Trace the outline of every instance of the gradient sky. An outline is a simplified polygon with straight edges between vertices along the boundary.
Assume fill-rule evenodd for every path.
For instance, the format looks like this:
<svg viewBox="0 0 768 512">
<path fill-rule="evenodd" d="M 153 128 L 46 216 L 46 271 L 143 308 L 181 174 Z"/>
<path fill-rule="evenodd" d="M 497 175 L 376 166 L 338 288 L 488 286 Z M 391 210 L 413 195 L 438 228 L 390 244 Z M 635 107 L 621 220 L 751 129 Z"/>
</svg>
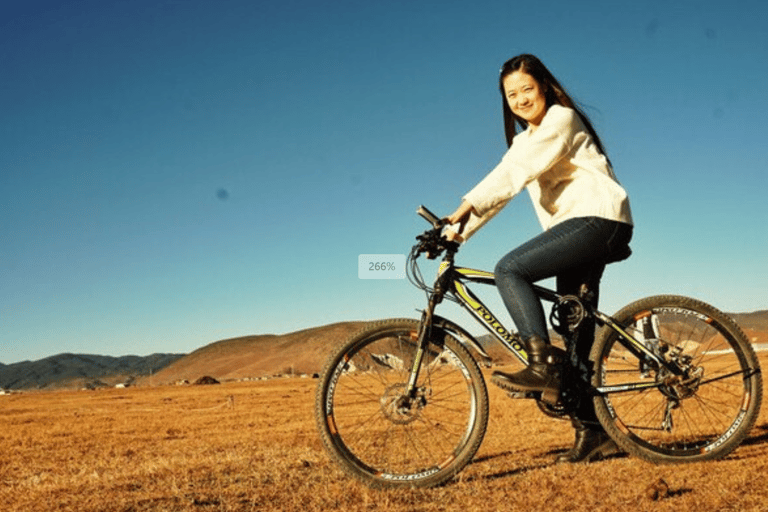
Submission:
<svg viewBox="0 0 768 512">
<path fill-rule="evenodd" d="M 631 300 L 657 293 L 691 294 L 732 313 L 768 309 L 766 117 L 768 113 L 768 4 L 763 1 L 581 1 L 363 1 L 31 0 L 1 3 L 0 20 L 0 362 L 7 364 L 67 352 L 112 355 L 188 352 L 219 339 L 255 334 L 283 333 L 339 321 L 416 315 L 425 298 L 405 280 L 359 280 L 357 267 L 359 254 L 406 254 L 425 223 L 413 213 L 422 203 L 443 216 L 497 163 L 504 151 L 497 73 L 502 62 L 519 53 L 536 53 L 586 109 L 605 144 L 620 180 L 630 194 L 636 226 L 632 259 L 610 267 L 604 278 L 601 309 L 610 313 Z M 525 192 L 468 243 L 457 259 L 460 264 L 489 270 L 502 255 L 540 230 Z M 504 322 L 508 319 L 494 289 L 477 290 Z M 481 333 L 454 305 L 441 310 Z M 422 267 L 431 279 L 434 265 Z"/>
</svg>

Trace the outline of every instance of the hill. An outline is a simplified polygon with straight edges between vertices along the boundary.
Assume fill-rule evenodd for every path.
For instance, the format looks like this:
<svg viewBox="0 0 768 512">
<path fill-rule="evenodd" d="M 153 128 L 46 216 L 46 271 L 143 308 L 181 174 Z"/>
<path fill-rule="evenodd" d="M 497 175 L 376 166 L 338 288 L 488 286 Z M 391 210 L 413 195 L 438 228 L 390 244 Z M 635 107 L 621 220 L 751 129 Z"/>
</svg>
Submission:
<svg viewBox="0 0 768 512">
<path fill-rule="evenodd" d="M 128 381 L 144 385 L 173 383 L 183 380 L 194 381 L 203 376 L 211 376 L 219 380 L 232 380 L 294 374 L 312 374 L 320 372 L 328 356 L 336 345 L 364 328 L 367 321 L 352 321 L 331 324 L 280 335 L 271 334 L 246 336 L 218 341 L 202 347 L 187 355 L 175 354 L 157 354 L 143 358 L 136 356 L 113 357 L 90 355 L 62 354 L 37 361 L 4 365 L 0 362 L 0 388 L 13 389 L 46 388 L 77 388 L 110 385 Z M 731 314 L 754 344 L 768 344 L 768 310 L 758 312 Z M 477 337 L 497 362 L 507 364 L 515 361 L 514 357 L 488 335 Z"/>
<path fill-rule="evenodd" d="M 319 372 L 331 351 L 337 344 L 353 335 L 364 327 L 367 322 L 342 322 L 281 335 L 267 335 L 247 336 L 219 341 L 203 347 L 175 362 L 156 374 L 154 378 L 156 383 L 169 383 L 185 380 L 193 381 L 202 376 L 210 375 L 220 380 L 230 380 L 246 378 L 254 378 L 284 374 L 310 374 Z M 146 383 L 146 378 L 140 382 Z"/>
<path fill-rule="evenodd" d="M 768 344 L 768 310 L 763 310 L 750 313 L 731 313 L 730 315 L 741 327 L 747 336 L 753 344 L 758 344 L 763 345 Z"/>
<path fill-rule="evenodd" d="M 336 345 L 364 328 L 367 322 L 341 322 L 281 335 L 264 335 L 240 337 L 219 341 L 203 347 L 180 359 L 155 375 L 155 383 L 170 383 L 186 380 L 192 382 L 202 376 L 208 375 L 220 380 L 230 380 L 265 377 L 279 375 L 291 375 L 312 374 L 320 372 L 330 352 Z M 768 342 L 768 310 L 745 314 L 732 314 L 754 343 Z M 477 337 L 497 363 L 512 364 L 516 359 L 488 334 Z M 148 378 L 143 378 L 140 383 L 148 383 Z M 555 339 L 556 344 L 562 343 Z"/>
<path fill-rule="evenodd" d="M 730 316 L 744 329 L 768 331 L 768 310 L 763 310 L 750 313 L 729 313 Z"/>
<path fill-rule="evenodd" d="M 96 387 L 132 381 L 139 377 L 156 372 L 184 356 L 180 354 L 155 354 L 148 356 L 126 356 L 118 357 L 65 353 L 34 361 L 27 361 L 6 365 L 0 365 L 0 388 L 11 389 L 69 388 Z"/>
</svg>

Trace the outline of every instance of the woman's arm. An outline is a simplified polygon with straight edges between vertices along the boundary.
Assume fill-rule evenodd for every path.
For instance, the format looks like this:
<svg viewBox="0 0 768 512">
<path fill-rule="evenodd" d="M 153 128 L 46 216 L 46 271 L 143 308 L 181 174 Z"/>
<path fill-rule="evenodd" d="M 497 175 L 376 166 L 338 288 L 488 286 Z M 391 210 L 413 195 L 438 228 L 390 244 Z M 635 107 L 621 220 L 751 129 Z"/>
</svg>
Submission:
<svg viewBox="0 0 768 512">
<path fill-rule="evenodd" d="M 573 110 L 554 105 L 548 111 L 540 126 L 532 133 L 524 132 L 518 136 L 501 161 L 486 177 L 463 197 L 472 204 L 476 213 L 483 215 L 491 208 L 516 196 L 529 183 L 551 168 L 569 153 L 575 135 L 585 129 Z"/>
</svg>

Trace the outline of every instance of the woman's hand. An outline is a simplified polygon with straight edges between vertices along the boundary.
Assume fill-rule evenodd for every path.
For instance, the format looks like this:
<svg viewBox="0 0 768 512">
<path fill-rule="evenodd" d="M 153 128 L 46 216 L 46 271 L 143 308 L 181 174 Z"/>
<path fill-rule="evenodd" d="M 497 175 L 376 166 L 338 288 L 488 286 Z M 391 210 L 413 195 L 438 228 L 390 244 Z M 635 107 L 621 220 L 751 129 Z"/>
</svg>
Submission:
<svg viewBox="0 0 768 512">
<path fill-rule="evenodd" d="M 457 208 L 455 212 L 446 218 L 446 220 L 449 224 L 453 224 L 460 223 L 462 230 L 464 225 L 468 219 L 470 214 L 473 210 L 473 206 L 464 199 L 458 208 Z"/>
<path fill-rule="evenodd" d="M 451 229 L 450 228 L 446 228 L 443 234 L 448 241 L 451 241 L 461 243 L 464 241 L 463 237 Z"/>
<path fill-rule="evenodd" d="M 445 218 L 446 222 L 451 225 L 455 224 L 459 224 L 459 233 L 457 233 L 450 228 L 445 230 L 444 234 L 449 241 L 463 242 L 463 238 L 460 234 L 463 230 L 465 225 L 468 220 L 470 215 L 473 210 L 473 206 L 464 199 L 454 213 Z"/>
</svg>

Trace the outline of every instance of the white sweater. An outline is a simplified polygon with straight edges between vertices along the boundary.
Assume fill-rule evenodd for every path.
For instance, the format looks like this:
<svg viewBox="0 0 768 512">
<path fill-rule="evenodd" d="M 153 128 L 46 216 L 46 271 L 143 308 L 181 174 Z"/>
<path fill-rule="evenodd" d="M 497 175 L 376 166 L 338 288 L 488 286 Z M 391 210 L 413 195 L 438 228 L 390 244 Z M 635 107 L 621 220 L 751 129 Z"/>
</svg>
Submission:
<svg viewBox="0 0 768 512">
<path fill-rule="evenodd" d="M 605 156 L 601 154 L 575 110 L 554 104 L 548 110 L 535 132 L 529 128 L 515 136 L 513 143 L 498 165 L 464 197 L 479 215 L 472 213 L 461 235 L 466 240 L 489 220 L 523 189 L 527 188 L 542 227 L 546 230 L 567 219 L 594 216 L 625 223 L 633 224 L 627 194 L 618 182 Z"/>
</svg>

